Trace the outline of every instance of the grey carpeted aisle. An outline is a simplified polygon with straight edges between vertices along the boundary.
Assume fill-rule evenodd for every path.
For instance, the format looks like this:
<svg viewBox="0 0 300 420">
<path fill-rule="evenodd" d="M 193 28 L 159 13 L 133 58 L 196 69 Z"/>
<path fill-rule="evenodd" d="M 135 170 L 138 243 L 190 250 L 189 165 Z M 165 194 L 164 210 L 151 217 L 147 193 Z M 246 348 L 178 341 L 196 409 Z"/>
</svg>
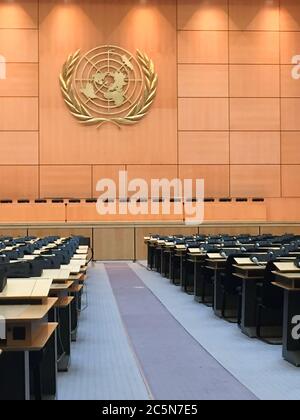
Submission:
<svg viewBox="0 0 300 420">
<path fill-rule="evenodd" d="M 199 400 L 255 400 L 255 396 L 216 361 L 176 320 L 144 284 L 133 270 L 125 263 L 107 263 L 105 265 L 119 308 L 120 312 L 147 381 L 155 399 L 186 400 L 192 399 Z"/>
</svg>

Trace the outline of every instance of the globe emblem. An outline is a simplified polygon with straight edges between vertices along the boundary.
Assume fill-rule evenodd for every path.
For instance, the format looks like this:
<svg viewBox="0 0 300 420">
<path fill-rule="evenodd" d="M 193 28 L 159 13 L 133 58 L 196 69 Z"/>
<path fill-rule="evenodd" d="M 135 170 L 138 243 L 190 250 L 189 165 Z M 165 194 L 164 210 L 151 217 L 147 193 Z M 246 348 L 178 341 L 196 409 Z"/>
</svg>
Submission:
<svg viewBox="0 0 300 420">
<path fill-rule="evenodd" d="M 77 97 L 84 107 L 89 113 L 95 117 L 112 118 L 122 117 L 140 101 L 143 94 L 144 82 L 144 77 L 142 69 L 137 59 L 127 51 L 119 47 L 107 45 L 93 49 L 81 57 L 74 72 L 74 88 Z"/>
</svg>

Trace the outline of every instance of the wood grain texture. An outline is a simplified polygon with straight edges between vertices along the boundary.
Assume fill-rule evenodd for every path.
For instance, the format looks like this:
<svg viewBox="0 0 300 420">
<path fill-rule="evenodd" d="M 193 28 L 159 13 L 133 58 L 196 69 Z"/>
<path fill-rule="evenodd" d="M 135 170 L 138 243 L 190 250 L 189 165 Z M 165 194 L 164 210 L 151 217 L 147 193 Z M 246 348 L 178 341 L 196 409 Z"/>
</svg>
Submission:
<svg viewBox="0 0 300 420">
<path fill-rule="evenodd" d="M 279 64 L 279 32 L 268 32 L 260 31 L 256 32 L 246 31 L 231 31 L 229 37 L 230 64 Z"/>
<path fill-rule="evenodd" d="M 106 229 L 94 229 L 94 240 L 93 244 L 94 252 L 94 256 L 96 260 L 134 260 L 134 228 L 122 228 L 114 229 L 108 228 Z"/>
<path fill-rule="evenodd" d="M 279 31 L 279 0 L 268 1 L 270 0 L 229 0 L 229 15 L 230 21 L 229 26 L 230 30 L 243 30 Z"/>
<path fill-rule="evenodd" d="M 1 55 L 5 57 L 7 63 L 11 62 L 18 63 L 38 63 L 38 30 L 14 29 L 0 29 L 0 47 Z"/>
<path fill-rule="evenodd" d="M 0 28 L 4 29 L 13 28 L 11 29 L 18 28 L 29 29 L 38 27 L 38 0 L 18 0 L 17 2 L 13 1 L 1 0 L 0 3 Z"/>
<path fill-rule="evenodd" d="M 285 197 L 300 197 L 300 186 L 298 180 L 299 180 L 300 172 L 300 165 L 282 165 L 282 196 Z"/>
<path fill-rule="evenodd" d="M 231 192 L 232 196 L 237 197 L 243 196 L 250 197 L 280 197 L 281 192 L 280 189 L 280 165 L 246 165 L 248 166 L 240 165 L 231 165 Z"/>
<path fill-rule="evenodd" d="M 289 31 L 287 32 L 281 32 L 280 35 L 280 48 L 281 64 L 291 64 L 293 55 L 299 55 L 300 32 L 297 32 Z"/>
<path fill-rule="evenodd" d="M 271 130 L 280 131 L 280 99 L 266 99 L 249 98 L 234 99 L 236 98 L 230 100 L 230 126 L 231 130 L 263 130 L 267 131 Z"/>
<path fill-rule="evenodd" d="M 282 130 L 287 131 L 293 130 L 295 131 L 300 130 L 300 121 L 299 116 L 300 102 L 300 98 L 295 98 L 290 99 L 286 98 L 282 98 L 281 103 L 281 124 Z"/>
<path fill-rule="evenodd" d="M 178 62 L 184 64 L 188 63 L 201 64 L 226 64 L 228 61 L 228 36 L 226 31 L 178 31 Z"/>
<path fill-rule="evenodd" d="M 205 185 L 205 197 L 229 197 L 229 165 L 180 165 L 179 168 L 180 179 L 204 179 Z"/>
<path fill-rule="evenodd" d="M 284 164 L 300 164 L 300 150 L 299 146 L 300 132 L 283 132 L 281 136 L 281 163 Z"/>
<path fill-rule="evenodd" d="M 0 107 L 1 111 L 0 118 L 0 131 L 38 131 L 38 98 L 0 97 Z"/>
<path fill-rule="evenodd" d="M 178 0 L 178 29 L 187 30 L 228 30 L 228 7 L 227 0 L 211 0 L 209 3 L 205 0 L 189 0 L 188 2 L 185 0 Z"/>
<path fill-rule="evenodd" d="M 299 2 L 296 0 L 286 0 L 283 2 L 281 2 L 280 17 L 280 27 L 282 31 L 299 31 L 300 29 L 300 11 Z"/>
<path fill-rule="evenodd" d="M 0 86 L 0 96 L 14 96 L 18 97 L 27 96 L 38 96 L 38 64 L 11 63 L 8 63 L 6 69 L 6 79 L 1 81 Z"/>
<path fill-rule="evenodd" d="M 230 65 L 230 97 L 239 97 L 244 98 L 251 97 L 258 98 L 262 97 L 266 98 L 271 97 L 280 97 L 280 75 L 279 77 L 280 67 L 277 65 Z"/>
<path fill-rule="evenodd" d="M 0 165 L 38 165 L 38 132 L 8 132 L 2 131 L 0 134 Z"/>
<path fill-rule="evenodd" d="M 178 66 L 178 97 L 228 97 L 228 66 L 222 65 L 185 65 L 183 64 Z"/>
<path fill-rule="evenodd" d="M 280 132 L 232 132 L 230 136 L 230 164 L 280 164 L 281 159 L 280 150 Z"/>
<path fill-rule="evenodd" d="M 91 197 L 92 173 L 90 166 L 77 165 L 79 166 L 40 166 L 40 185 L 41 197 L 48 198 L 66 197 L 67 198 L 86 198 Z"/>
<path fill-rule="evenodd" d="M 21 198 L 34 199 L 38 197 L 38 166 L 0 166 L 0 198 L 5 199 L 19 199 Z"/>
<path fill-rule="evenodd" d="M 208 98 L 204 99 L 200 98 L 180 98 L 178 102 L 179 121 L 178 122 L 180 131 L 191 131 L 195 130 L 198 131 L 202 130 L 207 131 L 221 131 L 228 130 L 229 126 L 228 117 L 228 100 L 221 98 Z"/>
<path fill-rule="evenodd" d="M 217 131 L 219 132 L 179 132 L 179 164 L 229 164 L 229 133 L 227 132 Z"/>
</svg>

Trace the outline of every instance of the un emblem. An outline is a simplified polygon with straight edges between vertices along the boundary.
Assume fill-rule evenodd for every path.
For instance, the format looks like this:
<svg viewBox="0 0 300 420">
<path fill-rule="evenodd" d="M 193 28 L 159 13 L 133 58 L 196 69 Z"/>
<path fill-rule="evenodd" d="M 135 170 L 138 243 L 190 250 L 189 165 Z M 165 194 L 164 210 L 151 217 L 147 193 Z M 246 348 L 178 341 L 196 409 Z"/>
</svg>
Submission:
<svg viewBox="0 0 300 420">
<path fill-rule="evenodd" d="M 60 77 L 60 85 L 65 103 L 72 115 L 81 123 L 87 125 L 96 125 L 100 128 L 103 123 L 112 123 L 118 126 L 135 124 L 147 115 L 156 95 L 158 79 L 152 60 L 143 52 L 137 51 L 136 57 L 125 50 L 116 46 L 109 45 L 96 48 L 81 56 L 80 51 L 71 54 L 64 64 Z"/>
</svg>

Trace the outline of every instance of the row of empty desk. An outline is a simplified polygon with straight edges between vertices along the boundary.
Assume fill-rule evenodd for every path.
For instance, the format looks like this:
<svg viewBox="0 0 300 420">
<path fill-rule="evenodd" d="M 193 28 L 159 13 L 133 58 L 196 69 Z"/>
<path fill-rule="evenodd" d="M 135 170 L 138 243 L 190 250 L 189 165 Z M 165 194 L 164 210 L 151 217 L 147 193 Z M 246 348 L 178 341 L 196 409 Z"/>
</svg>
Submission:
<svg viewBox="0 0 300 420">
<path fill-rule="evenodd" d="M 148 268 L 157 271 L 187 293 L 194 295 L 196 301 L 211 307 L 217 317 L 225 319 L 229 322 L 237 323 L 243 333 L 252 338 L 258 338 L 269 344 L 282 345 L 284 359 L 296 366 L 300 366 L 300 237 L 288 234 L 277 237 L 266 235 L 252 237 L 248 235 L 240 235 L 236 237 L 231 237 L 227 235 L 205 236 L 168 236 L 153 235 L 145 238 L 145 242 L 148 248 Z"/>
<path fill-rule="evenodd" d="M 67 372 L 71 362 L 71 341 L 76 341 L 78 324 L 82 307 L 82 298 L 89 258 L 89 241 L 82 237 L 62 238 L 55 237 L 39 238 L 25 237 L 27 238 L 0 238 L 0 273 L 2 286 L 0 290 L 0 400 L 28 400 L 55 399 L 57 395 L 57 371 Z"/>
</svg>

